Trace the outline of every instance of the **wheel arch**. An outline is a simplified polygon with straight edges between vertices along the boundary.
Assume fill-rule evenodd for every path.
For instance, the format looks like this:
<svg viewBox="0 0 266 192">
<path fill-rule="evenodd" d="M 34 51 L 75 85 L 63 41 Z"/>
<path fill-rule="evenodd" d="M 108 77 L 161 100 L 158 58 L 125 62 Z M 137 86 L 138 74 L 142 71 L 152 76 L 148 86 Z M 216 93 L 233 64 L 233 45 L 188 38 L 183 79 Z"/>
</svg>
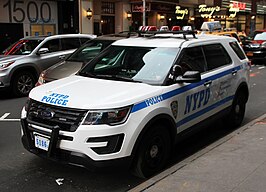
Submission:
<svg viewBox="0 0 266 192">
<path fill-rule="evenodd" d="M 247 102 L 249 97 L 249 90 L 248 86 L 246 82 L 242 82 L 242 84 L 241 82 L 236 91 L 236 95 L 235 93 L 236 96 L 239 92 L 243 92 L 246 96 L 246 98 L 245 102 Z"/>
<path fill-rule="evenodd" d="M 148 133 L 149 130 L 152 129 L 152 125 L 158 124 L 162 124 L 167 130 L 171 139 L 171 143 L 172 147 L 174 145 L 177 133 L 176 124 L 171 116 L 167 114 L 160 114 L 154 117 L 147 123 L 138 136 L 133 148 L 132 152 L 131 156 L 132 154 L 133 160 L 139 148 L 141 142 L 145 134 Z"/>
<path fill-rule="evenodd" d="M 13 70 L 12 74 L 11 75 L 11 81 L 10 81 L 12 85 L 14 77 L 21 72 L 26 71 L 32 73 L 36 81 L 38 80 L 38 71 L 32 66 L 22 66 L 24 67 L 19 67 Z"/>
</svg>

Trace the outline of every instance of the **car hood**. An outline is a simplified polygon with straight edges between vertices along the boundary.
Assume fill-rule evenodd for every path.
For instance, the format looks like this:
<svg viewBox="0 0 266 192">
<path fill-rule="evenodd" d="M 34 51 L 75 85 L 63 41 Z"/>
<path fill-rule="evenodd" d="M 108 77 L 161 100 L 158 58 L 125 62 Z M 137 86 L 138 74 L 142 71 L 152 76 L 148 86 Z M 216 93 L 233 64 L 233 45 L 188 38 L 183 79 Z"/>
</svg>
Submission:
<svg viewBox="0 0 266 192">
<path fill-rule="evenodd" d="M 142 83 L 130 82 L 117 81 L 91 78 L 74 75 L 69 77 L 36 87 L 30 92 L 29 96 L 31 99 L 49 104 L 65 107 L 83 109 L 104 109 L 117 108 L 132 105 L 141 102 L 158 95 L 162 94 L 163 86 L 154 86 Z"/>
<path fill-rule="evenodd" d="M 83 65 L 83 63 L 82 62 L 64 61 L 52 66 L 45 71 L 44 78 L 50 81 L 52 80 L 56 80 L 73 75 L 77 73 L 81 68 Z"/>
<path fill-rule="evenodd" d="M 13 61 L 24 58 L 24 57 L 28 57 L 25 55 L 8 55 L 4 56 L 6 55 L 1 55 L 0 58 L 0 62 L 4 62 Z"/>
</svg>

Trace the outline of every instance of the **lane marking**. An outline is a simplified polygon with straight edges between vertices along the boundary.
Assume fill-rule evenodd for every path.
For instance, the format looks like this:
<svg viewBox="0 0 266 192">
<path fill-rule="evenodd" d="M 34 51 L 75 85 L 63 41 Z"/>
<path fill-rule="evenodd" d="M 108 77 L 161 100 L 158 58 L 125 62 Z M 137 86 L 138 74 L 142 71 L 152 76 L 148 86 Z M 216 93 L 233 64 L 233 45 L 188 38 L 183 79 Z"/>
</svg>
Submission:
<svg viewBox="0 0 266 192">
<path fill-rule="evenodd" d="M 0 121 L 20 121 L 20 119 L 6 119 L 10 114 L 11 113 L 6 113 L 0 117 Z"/>
<path fill-rule="evenodd" d="M 8 115 L 9 117 L 10 113 L 6 113 L 1 117 L 0 118 L 1 119 L 5 119 Z"/>
<path fill-rule="evenodd" d="M 264 66 L 258 68 L 260 71 L 260 69 L 264 69 L 266 67 Z"/>
</svg>

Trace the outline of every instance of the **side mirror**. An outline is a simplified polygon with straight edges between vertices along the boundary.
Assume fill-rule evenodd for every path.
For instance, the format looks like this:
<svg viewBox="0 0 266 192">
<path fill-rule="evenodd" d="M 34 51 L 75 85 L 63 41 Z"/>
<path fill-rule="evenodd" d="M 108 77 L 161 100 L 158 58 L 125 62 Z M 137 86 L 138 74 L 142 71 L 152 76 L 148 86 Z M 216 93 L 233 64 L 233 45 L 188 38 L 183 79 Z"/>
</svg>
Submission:
<svg viewBox="0 0 266 192">
<path fill-rule="evenodd" d="M 182 74 L 182 69 L 180 65 L 174 65 L 171 70 L 168 78 L 172 80 L 176 79 L 176 78 Z"/>
<path fill-rule="evenodd" d="M 177 77 L 176 82 L 180 82 L 193 83 L 201 81 L 201 76 L 199 71 L 188 71 L 186 72 L 185 72 L 183 76 L 181 76 Z"/>
<path fill-rule="evenodd" d="M 37 55 L 39 55 L 44 54 L 49 52 L 49 49 L 47 48 L 40 48 L 37 53 Z"/>
</svg>

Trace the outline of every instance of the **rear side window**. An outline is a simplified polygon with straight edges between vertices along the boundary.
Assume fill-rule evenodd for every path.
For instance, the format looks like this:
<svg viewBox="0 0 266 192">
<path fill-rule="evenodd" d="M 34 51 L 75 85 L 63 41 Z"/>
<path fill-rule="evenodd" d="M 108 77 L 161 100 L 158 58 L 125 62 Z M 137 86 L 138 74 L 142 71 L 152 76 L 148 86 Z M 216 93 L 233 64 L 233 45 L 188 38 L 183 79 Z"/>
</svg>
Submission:
<svg viewBox="0 0 266 192">
<path fill-rule="evenodd" d="M 210 45 L 207 45 L 203 46 L 203 48 L 205 55 L 207 63 L 208 70 L 210 70 L 226 65 L 230 64 L 232 62 L 230 57 L 223 46 L 220 44 L 214 44 Z"/>
<path fill-rule="evenodd" d="M 80 43 L 79 38 L 63 38 L 62 40 L 61 38 L 62 48 L 64 50 L 75 49 L 79 47 L 80 47 L 81 44 Z"/>
<path fill-rule="evenodd" d="M 240 60 L 246 59 L 245 53 L 243 51 L 237 42 L 231 42 L 229 43 L 231 47 L 237 55 L 238 56 Z"/>
</svg>

